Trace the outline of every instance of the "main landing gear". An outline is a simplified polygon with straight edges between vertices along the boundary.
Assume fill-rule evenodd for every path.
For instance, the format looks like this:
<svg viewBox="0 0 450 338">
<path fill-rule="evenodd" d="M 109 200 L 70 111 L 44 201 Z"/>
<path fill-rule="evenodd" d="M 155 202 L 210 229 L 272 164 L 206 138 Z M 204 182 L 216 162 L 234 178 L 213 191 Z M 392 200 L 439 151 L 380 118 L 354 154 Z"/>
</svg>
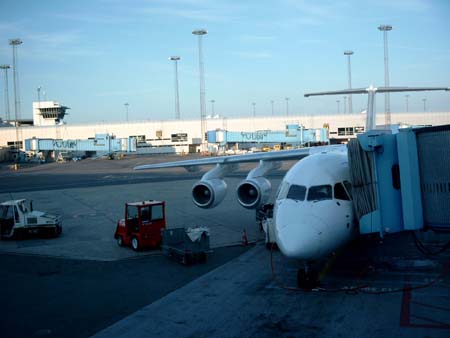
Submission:
<svg viewBox="0 0 450 338">
<path fill-rule="evenodd" d="M 305 263 L 304 267 L 299 269 L 297 273 L 297 284 L 299 288 L 307 290 L 311 290 L 319 285 L 319 275 L 318 271 L 312 268 L 311 264 L 307 263 Z"/>
</svg>

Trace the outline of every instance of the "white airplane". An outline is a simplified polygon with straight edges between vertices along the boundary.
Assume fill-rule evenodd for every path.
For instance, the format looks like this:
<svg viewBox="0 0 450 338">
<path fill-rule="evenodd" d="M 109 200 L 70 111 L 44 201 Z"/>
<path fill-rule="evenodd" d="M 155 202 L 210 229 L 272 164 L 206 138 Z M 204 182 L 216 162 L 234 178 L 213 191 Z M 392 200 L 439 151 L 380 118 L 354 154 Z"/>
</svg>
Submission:
<svg viewBox="0 0 450 338">
<path fill-rule="evenodd" d="M 193 202 L 200 208 L 213 208 L 223 200 L 227 187 L 223 177 L 228 173 L 237 169 L 239 163 L 259 161 L 259 165 L 249 172 L 245 180 L 237 186 L 237 201 L 245 208 L 255 208 L 267 202 L 270 194 L 271 184 L 265 177 L 269 172 L 280 167 L 280 160 L 301 159 L 285 175 L 278 189 L 274 205 L 273 222 L 275 228 L 276 242 L 280 250 L 285 256 L 297 259 L 304 263 L 304 268 L 300 269 L 297 276 L 299 285 L 309 288 L 318 282 L 318 273 L 312 268 L 312 264 L 332 253 L 342 246 L 358 233 L 357 221 L 354 214 L 351 193 L 350 173 L 348 163 L 346 145 L 332 145 L 283 151 L 208 158 L 137 166 L 135 170 L 180 167 L 184 167 L 189 171 L 196 171 L 198 166 L 215 164 L 215 167 L 204 174 L 200 181 L 192 187 Z M 372 87 L 365 89 L 353 89 L 340 91 L 305 94 L 306 97 L 316 95 L 369 94 L 366 122 L 366 130 L 375 129 L 375 115 L 374 111 L 375 93 L 433 90 L 449 90 L 449 88 L 414 88 L 402 87 L 376 88 Z"/>
</svg>

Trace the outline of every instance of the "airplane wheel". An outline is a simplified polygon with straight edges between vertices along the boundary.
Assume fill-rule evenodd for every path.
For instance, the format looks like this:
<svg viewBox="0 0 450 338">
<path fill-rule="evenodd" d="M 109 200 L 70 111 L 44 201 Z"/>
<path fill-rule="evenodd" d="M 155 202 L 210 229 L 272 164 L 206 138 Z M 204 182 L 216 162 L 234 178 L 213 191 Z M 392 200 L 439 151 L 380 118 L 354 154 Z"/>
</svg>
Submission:
<svg viewBox="0 0 450 338">
<path fill-rule="evenodd" d="M 123 245 L 123 240 L 122 236 L 118 236 L 117 238 L 117 242 L 118 246 L 122 247 Z"/>
<path fill-rule="evenodd" d="M 297 284 L 299 288 L 307 290 L 310 290 L 318 285 L 318 275 L 316 271 L 312 270 L 306 272 L 305 269 L 299 269 L 297 275 Z"/>
<path fill-rule="evenodd" d="M 131 245 L 133 250 L 135 251 L 139 251 L 140 248 L 138 239 L 135 237 L 134 236 L 131 240 Z"/>
<path fill-rule="evenodd" d="M 62 227 L 57 225 L 58 226 L 54 226 L 56 227 L 54 228 L 52 236 L 54 237 L 58 237 L 62 232 Z"/>
</svg>

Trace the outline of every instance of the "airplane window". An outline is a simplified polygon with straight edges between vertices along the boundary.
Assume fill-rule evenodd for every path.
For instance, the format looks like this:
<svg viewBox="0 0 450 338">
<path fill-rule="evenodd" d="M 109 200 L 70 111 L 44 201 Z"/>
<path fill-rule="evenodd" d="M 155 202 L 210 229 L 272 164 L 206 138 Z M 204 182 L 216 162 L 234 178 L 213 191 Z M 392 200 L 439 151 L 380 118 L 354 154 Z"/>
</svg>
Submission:
<svg viewBox="0 0 450 338">
<path fill-rule="evenodd" d="M 331 185 L 322 185 L 320 186 L 313 186 L 309 188 L 307 200 L 310 201 L 314 201 L 332 199 L 332 189 Z"/>
<path fill-rule="evenodd" d="M 287 194 L 289 190 L 289 184 L 286 182 L 282 182 L 280 185 L 277 196 L 277 200 L 286 198 Z"/>
<path fill-rule="evenodd" d="M 351 200 L 352 198 L 352 186 L 350 182 L 348 181 L 344 181 L 343 183 L 350 198 Z"/>
<path fill-rule="evenodd" d="M 289 199 L 297 200 L 299 201 L 303 201 L 305 198 L 306 194 L 306 190 L 307 190 L 305 186 L 297 185 L 291 185 L 288 192 L 287 197 Z"/>
<path fill-rule="evenodd" d="M 350 200 L 350 198 L 347 193 L 346 190 L 342 184 L 343 183 L 336 183 L 334 187 L 334 198 L 340 200 Z"/>
</svg>

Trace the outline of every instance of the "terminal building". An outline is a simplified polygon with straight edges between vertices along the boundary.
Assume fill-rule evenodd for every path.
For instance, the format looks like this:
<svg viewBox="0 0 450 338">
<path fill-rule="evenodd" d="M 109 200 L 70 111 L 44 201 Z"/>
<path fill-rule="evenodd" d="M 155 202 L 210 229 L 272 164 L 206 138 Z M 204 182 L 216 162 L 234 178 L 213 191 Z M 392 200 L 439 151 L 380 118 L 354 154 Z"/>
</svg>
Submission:
<svg viewBox="0 0 450 338">
<path fill-rule="evenodd" d="M 121 122 L 109 122 L 78 124 L 66 124 L 63 119 L 69 108 L 54 101 L 33 102 L 33 120 L 15 124 L 14 121 L 6 121 L 0 124 L 0 146 L 4 152 L 17 146 L 21 151 L 36 151 L 36 147 L 32 150 L 31 145 L 43 144 L 50 145 L 61 145 L 65 141 L 85 141 L 88 143 L 99 135 L 104 139 L 119 140 L 117 145 L 101 151 L 136 151 L 140 153 L 181 153 L 198 152 L 202 143 L 200 119 L 168 120 L 145 120 Z M 346 114 L 307 115 L 246 117 L 238 118 L 215 117 L 206 119 L 206 131 L 203 142 L 208 142 L 208 150 L 215 151 L 219 150 L 260 148 L 264 146 L 272 147 L 281 144 L 297 146 L 326 142 L 335 143 L 346 142 L 360 133 L 364 133 L 366 113 Z M 425 113 L 392 113 L 392 124 L 403 126 L 432 126 L 450 124 L 450 112 L 427 112 Z M 25 140 L 58 140 L 59 142 L 39 143 Z M 384 124 L 384 114 L 378 114 L 377 125 Z M 251 139 L 250 134 L 257 138 Z"/>
</svg>

